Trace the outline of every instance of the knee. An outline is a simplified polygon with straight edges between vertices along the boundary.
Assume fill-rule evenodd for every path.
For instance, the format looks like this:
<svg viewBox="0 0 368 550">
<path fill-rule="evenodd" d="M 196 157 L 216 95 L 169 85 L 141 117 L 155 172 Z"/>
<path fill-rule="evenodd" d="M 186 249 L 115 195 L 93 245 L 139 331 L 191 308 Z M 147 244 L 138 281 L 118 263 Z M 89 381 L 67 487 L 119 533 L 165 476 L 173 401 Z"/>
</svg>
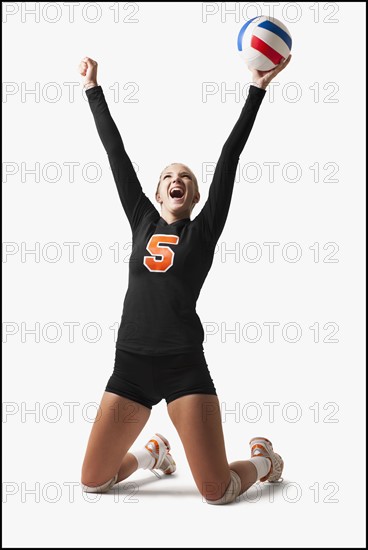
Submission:
<svg viewBox="0 0 368 550">
<path fill-rule="evenodd" d="M 239 495 L 241 491 L 241 481 L 239 475 L 234 471 L 230 469 L 230 481 L 225 487 L 224 484 L 209 483 L 205 483 L 203 489 L 202 494 L 208 504 L 227 504 L 233 502 Z"/>
<path fill-rule="evenodd" d="M 81 481 L 80 483 L 83 491 L 90 493 L 103 493 L 108 491 L 117 483 L 118 473 L 115 476 L 107 481 L 105 480 L 101 480 L 97 478 L 92 482 L 91 479 L 93 478 L 82 475 Z"/>
<path fill-rule="evenodd" d="M 204 481 L 199 489 L 204 501 L 215 501 L 219 499 L 223 496 L 227 489 L 229 482 L 214 482 Z"/>
</svg>

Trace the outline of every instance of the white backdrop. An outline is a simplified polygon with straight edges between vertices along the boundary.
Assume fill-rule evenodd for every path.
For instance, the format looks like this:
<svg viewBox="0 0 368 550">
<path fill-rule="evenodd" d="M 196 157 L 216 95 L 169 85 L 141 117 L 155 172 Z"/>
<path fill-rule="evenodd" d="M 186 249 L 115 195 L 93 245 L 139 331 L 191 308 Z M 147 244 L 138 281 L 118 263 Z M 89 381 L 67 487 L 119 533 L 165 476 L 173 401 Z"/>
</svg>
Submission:
<svg viewBox="0 0 368 550">
<path fill-rule="evenodd" d="M 157 539 L 163 547 L 360 547 L 364 545 L 365 397 L 365 284 L 364 71 L 365 3 L 200 3 L 7 3 L 3 3 L 3 156 L 4 240 L 3 249 L 4 467 L 3 471 L 4 547 L 151 547 Z M 273 489 L 258 482 L 234 504 L 220 507 L 206 505 L 197 492 L 179 439 L 168 418 L 164 401 L 157 405 L 136 444 L 143 445 L 156 430 L 170 439 L 178 469 L 172 478 L 157 480 L 150 472 L 137 471 L 117 493 L 93 496 L 82 494 L 78 484 L 86 444 L 102 393 L 113 368 L 115 341 L 127 285 L 131 235 L 76 66 L 85 55 L 99 61 L 98 79 L 145 192 L 152 200 L 160 171 L 171 162 L 187 163 L 198 177 L 202 197 L 192 216 L 196 216 L 206 200 L 213 170 L 222 146 L 240 113 L 251 77 L 236 49 L 236 37 L 244 21 L 259 14 L 274 15 L 286 24 L 293 36 L 293 60 L 268 90 L 251 135 L 242 153 L 229 216 L 196 308 L 206 330 L 205 355 L 219 395 L 229 461 L 249 458 L 248 440 L 255 435 L 268 436 L 285 461 L 284 484 Z"/>
</svg>

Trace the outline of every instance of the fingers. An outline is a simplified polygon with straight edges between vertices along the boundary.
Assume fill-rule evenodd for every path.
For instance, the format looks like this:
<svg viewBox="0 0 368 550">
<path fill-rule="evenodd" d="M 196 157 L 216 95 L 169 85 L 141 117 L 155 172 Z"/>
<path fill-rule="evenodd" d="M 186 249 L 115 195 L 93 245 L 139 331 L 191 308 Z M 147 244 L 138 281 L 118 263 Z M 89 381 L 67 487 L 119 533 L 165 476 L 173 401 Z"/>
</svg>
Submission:
<svg viewBox="0 0 368 550">
<path fill-rule="evenodd" d="M 83 61 L 81 61 L 78 66 L 79 73 L 83 76 L 85 76 L 87 71 L 87 63 Z"/>
<path fill-rule="evenodd" d="M 281 61 L 277 67 L 275 68 L 276 74 L 282 71 L 289 63 L 291 59 L 292 55 L 290 53 L 289 56 L 285 59 L 284 57 Z"/>
<path fill-rule="evenodd" d="M 289 63 L 291 59 L 291 54 L 285 59 L 283 58 L 279 64 L 273 69 L 268 72 L 267 79 L 268 83 L 269 82 L 276 77 L 275 76 L 279 74 L 282 70 L 284 70 Z"/>
<path fill-rule="evenodd" d="M 82 61 L 82 62 L 86 63 L 88 67 L 95 67 L 99 64 L 96 61 L 88 57 L 84 57 Z"/>
<path fill-rule="evenodd" d="M 97 69 L 98 63 L 94 60 L 88 57 L 84 57 L 81 61 L 78 66 L 79 73 L 83 76 L 87 76 L 86 75 L 88 68 L 93 68 Z"/>
</svg>

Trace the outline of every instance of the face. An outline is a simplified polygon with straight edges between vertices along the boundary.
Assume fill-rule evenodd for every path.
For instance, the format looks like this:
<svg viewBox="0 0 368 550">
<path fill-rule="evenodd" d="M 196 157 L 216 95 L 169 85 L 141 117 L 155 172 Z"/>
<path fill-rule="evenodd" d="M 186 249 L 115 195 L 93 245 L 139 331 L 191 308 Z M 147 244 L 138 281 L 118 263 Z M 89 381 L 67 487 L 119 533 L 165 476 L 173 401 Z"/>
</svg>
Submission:
<svg viewBox="0 0 368 550">
<path fill-rule="evenodd" d="M 175 215 L 186 215 L 189 217 L 193 206 L 199 201 L 200 196 L 196 188 L 192 172 L 184 164 L 172 164 L 165 168 L 161 176 L 159 189 L 156 198 L 161 205 L 163 212 L 167 211 Z"/>
</svg>

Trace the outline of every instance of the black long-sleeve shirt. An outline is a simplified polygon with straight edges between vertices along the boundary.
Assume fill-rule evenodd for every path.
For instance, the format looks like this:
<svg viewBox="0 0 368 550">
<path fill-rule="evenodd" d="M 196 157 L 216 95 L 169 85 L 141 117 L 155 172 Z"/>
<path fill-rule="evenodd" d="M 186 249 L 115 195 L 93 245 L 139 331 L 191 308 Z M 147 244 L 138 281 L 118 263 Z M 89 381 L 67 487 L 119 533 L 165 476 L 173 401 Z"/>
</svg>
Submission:
<svg viewBox="0 0 368 550">
<path fill-rule="evenodd" d="M 131 352 L 150 355 L 165 355 L 203 350 L 204 331 L 196 309 L 196 303 L 202 286 L 212 265 L 215 247 L 225 225 L 230 205 L 238 161 L 253 126 L 257 113 L 266 91 L 252 85 L 239 118 L 224 145 L 216 166 L 207 201 L 195 219 L 184 218 L 169 224 L 161 217 L 159 212 L 143 191 L 135 170 L 126 151 L 120 134 L 110 113 L 101 86 L 96 86 L 85 91 L 96 124 L 97 130 L 107 154 L 121 201 L 132 230 L 132 251 L 129 264 L 129 279 L 116 347 Z"/>
</svg>

